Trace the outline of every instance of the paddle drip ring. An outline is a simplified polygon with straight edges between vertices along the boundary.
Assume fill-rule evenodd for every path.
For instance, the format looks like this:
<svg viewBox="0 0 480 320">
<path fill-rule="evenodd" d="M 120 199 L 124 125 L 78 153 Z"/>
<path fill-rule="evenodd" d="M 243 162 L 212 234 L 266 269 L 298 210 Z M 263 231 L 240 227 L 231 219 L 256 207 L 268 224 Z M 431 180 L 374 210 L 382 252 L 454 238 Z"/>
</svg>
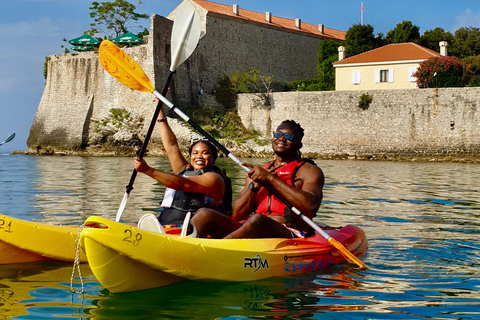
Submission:
<svg viewBox="0 0 480 320">
<path fill-rule="evenodd" d="M 75 293 L 81 293 L 81 294 L 85 293 L 83 278 L 82 277 L 80 267 L 80 236 L 81 232 L 85 227 L 84 223 L 83 224 L 79 226 L 78 231 L 77 237 L 75 241 L 75 256 L 72 273 L 70 283 L 70 287 L 72 292 Z M 75 275 L 75 271 L 77 268 L 79 278 L 81 285 L 81 291 L 76 291 L 73 286 L 73 283 Z"/>
</svg>

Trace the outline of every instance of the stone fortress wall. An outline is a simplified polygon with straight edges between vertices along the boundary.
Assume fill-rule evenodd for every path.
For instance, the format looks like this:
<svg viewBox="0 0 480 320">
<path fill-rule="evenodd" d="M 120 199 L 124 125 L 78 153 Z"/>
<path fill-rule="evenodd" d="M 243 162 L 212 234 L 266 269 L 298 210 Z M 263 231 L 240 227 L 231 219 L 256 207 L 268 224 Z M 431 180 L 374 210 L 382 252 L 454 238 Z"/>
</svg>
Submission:
<svg viewBox="0 0 480 320">
<path fill-rule="evenodd" d="M 303 153 L 337 158 L 384 159 L 395 158 L 405 159 L 426 158 L 445 159 L 478 158 L 480 154 L 480 87 L 466 88 L 417 89 L 397 90 L 378 90 L 367 92 L 373 98 L 368 110 L 359 109 L 358 103 L 363 92 L 353 91 L 331 92 L 295 92 L 273 93 L 271 110 L 261 104 L 255 95 L 240 95 L 238 103 L 239 113 L 245 125 L 268 135 L 284 119 L 292 119 L 300 123 L 305 130 Z"/>
<path fill-rule="evenodd" d="M 438 89 L 383 90 L 368 92 L 374 99 L 366 111 L 357 107 L 360 95 L 366 92 L 351 91 L 337 92 L 291 92 L 273 93 L 272 107 L 266 108 L 252 95 L 239 95 L 238 110 L 245 126 L 254 128 L 270 137 L 272 128 L 285 119 L 293 119 L 301 123 L 306 131 L 303 151 L 314 155 L 383 158 L 393 156 L 417 157 L 432 156 L 451 157 L 478 156 L 480 140 L 480 119 L 477 110 L 480 99 L 480 88 L 444 88 Z M 238 70 L 245 71 L 247 67 L 255 67 L 279 80 L 294 80 L 314 78 L 316 70 L 315 61 L 319 40 L 293 32 L 281 32 L 277 29 L 236 22 L 232 19 L 204 12 L 202 17 L 205 30 L 197 48 L 189 59 L 179 66 L 173 80 L 167 97 L 181 108 L 198 104 L 208 99 L 199 95 L 200 89 L 209 94 L 219 78 Z M 57 151 L 82 150 L 89 145 L 95 131 L 94 120 L 106 118 L 110 108 L 123 108 L 144 119 L 143 132 L 147 131 L 155 107 L 152 102 L 153 95 L 130 89 L 105 72 L 99 63 L 97 53 L 88 53 L 54 55 L 50 56 L 46 86 L 33 123 L 27 145 L 31 153 L 47 147 Z M 146 44 L 124 49 L 142 68 L 161 92 L 170 61 L 170 37 L 173 21 L 164 17 L 152 15 L 150 35 Z M 171 122 L 176 132 L 188 132 L 180 119 Z M 158 149 L 161 143 L 155 133 L 149 145 L 149 150 Z"/>
</svg>

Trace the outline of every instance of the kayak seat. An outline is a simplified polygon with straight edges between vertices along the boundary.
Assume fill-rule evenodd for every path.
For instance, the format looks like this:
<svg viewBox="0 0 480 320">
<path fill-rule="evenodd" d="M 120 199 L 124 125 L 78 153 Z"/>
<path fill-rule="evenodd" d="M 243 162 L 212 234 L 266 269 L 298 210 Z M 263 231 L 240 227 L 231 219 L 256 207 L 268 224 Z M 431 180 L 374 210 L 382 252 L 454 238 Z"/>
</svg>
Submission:
<svg viewBox="0 0 480 320">
<path fill-rule="evenodd" d="M 156 217 L 156 216 L 150 213 L 147 213 L 142 216 L 138 222 L 137 226 L 141 229 L 153 232 L 160 233 L 165 233 L 164 229 L 163 228 Z"/>
</svg>

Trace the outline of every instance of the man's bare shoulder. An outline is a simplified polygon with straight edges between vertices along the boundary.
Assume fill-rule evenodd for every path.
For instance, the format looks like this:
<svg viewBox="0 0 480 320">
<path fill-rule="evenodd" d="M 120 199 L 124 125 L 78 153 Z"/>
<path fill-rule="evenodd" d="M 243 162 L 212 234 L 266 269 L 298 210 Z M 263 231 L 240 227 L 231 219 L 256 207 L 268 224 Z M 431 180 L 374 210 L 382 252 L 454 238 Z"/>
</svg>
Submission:
<svg viewBox="0 0 480 320">
<path fill-rule="evenodd" d="M 302 165 L 300 169 L 304 168 L 304 171 L 314 172 L 318 172 L 318 173 L 322 172 L 321 168 L 312 160 L 308 159 L 304 159 L 305 163 Z"/>
<path fill-rule="evenodd" d="M 311 160 L 307 161 L 305 161 L 305 162 L 299 169 L 297 175 L 302 177 L 303 178 L 309 178 L 322 180 L 324 179 L 324 175 L 322 169 L 318 166 Z"/>
</svg>

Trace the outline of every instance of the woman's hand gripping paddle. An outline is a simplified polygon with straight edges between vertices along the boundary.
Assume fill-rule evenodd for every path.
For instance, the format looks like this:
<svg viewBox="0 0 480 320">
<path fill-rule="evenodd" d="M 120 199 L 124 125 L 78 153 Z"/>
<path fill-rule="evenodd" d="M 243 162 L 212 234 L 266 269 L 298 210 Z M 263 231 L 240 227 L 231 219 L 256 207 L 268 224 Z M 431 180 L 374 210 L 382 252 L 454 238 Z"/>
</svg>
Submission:
<svg viewBox="0 0 480 320">
<path fill-rule="evenodd" d="M 161 94 L 154 89 L 150 81 L 146 75 L 134 61 L 119 49 L 120 53 L 116 55 L 119 59 L 111 60 L 116 65 L 111 68 L 106 70 L 110 73 L 118 80 L 129 87 L 136 90 L 148 92 L 152 92 L 156 96 L 167 106 L 204 136 L 226 155 L 248 172 L 250 169 L 242 164 L 240 160 L 199 126 Z M 264 186 L 289 207 L 292 211 L 298 215 L 316 231 L 326 239 L 336 248 L 340 251 L 347 261 L 357 264 L 360 268 L 368 268 L 365 264 L 349 251 L 339 242 L 330 236 L 309 218 L 301 213 L 298 209 L 294 207 L 281 195 L 269 185 Z M 124 72 L 117 71 L 122 69 Z"/>
<path fill-rule="evenodd" d="M 13 140 L 15 136 L 15 133 L 13 133 L 13 134 L 9 136 L 9 137 L 2 142 L 1 141 L 0 146 Z"/>
<path fill-rule="evenodd" d="M 171 65 L 161 94 L 156 91 L 150 80 L 137 63 L 113 43 L 107 40 L 102 41 L 99 50 L 99 60 L 104 69 L 120 82 L 135 90 L 156 93 L 161 96 L 165 96 L 174 73 L 178 66 L 182 63 L 190 56 L 197 46 L 201 32 L 201 23 L 200 16 L 190 4 L 184 3 L 177 12 L 174 22 L 171 38 Z M 143 158 L 155 126 L 155 123 L 162 106 L 162 100 L 160 100 L 157 106 L 143 143 L 137 157 Z M 116 217 L 116 222 L 120 221 L 120 219 L 126 206 L 129 194 L 132 189 L 136 177 L 137 171 L 133 170 L 131 178 L 129 183 L 126 187 L 126 191 L 119 208 Z"/>
</svg>

